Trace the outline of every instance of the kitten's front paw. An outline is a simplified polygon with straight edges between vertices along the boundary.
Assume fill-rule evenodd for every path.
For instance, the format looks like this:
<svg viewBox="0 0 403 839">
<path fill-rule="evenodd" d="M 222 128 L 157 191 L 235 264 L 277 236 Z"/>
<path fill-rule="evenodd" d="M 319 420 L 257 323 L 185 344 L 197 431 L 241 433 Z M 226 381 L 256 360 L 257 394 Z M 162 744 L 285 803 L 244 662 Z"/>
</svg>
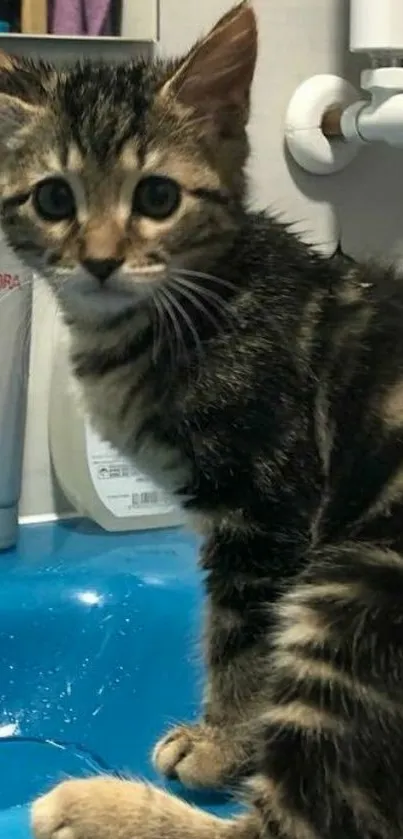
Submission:
<svg viewBox="0 0 403 839">
<path fill-rule="evenodd" d="M 228 786 L 241 771 L 241 758 L 239 746 L 236 742 L 235 738 L 231 741 L 220 728 L 201 724 L 192 725 L 183 725 L 174 728 L 156 744 L 152 757 L 155 768 L 163 775 L 171 779 L 179 779 L 186 787 L 197 788 L 218 789 Z"/>
<path fill-rule="evenodd" d="M 172 839 L 198 839 L 202 836 L 206 838 L 225 839 L 231 831 L 232 822 L 226 822 L 197 809 L 157 788 L 143 784 L 105 776 L 81 780 L 72 780 L 62 783 L 49 793 L 38 799 L 32 806 L 31 823 L 34 839 L 161 839 L 168 836 Z"/>
<path fill-rule="evenodd" d="M 136 828 L 141 821 L 141 814 L 149 808 L 150 789 L 139 783 L 132 783 L 105 776 L 81 780 L 71 780 L 62 783 L 50 792 L 33 803 L 31 814 L 31 824 L 35 839 L 113 839 L 117 836 L 121 839 L 142 839 L 141 829 L 137 832 Z"/>
</svg>

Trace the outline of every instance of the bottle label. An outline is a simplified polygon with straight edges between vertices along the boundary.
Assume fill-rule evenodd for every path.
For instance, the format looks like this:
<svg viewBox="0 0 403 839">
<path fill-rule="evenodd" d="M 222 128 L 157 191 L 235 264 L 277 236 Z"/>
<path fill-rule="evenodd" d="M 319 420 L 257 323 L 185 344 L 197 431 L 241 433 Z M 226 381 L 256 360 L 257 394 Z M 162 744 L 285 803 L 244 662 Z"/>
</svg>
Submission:
<svg viewBox="0 0 403 839">
<path fill-rule="evenodd" d="M 86 426 L 86 443 L 88 463 L 91 477 L 94 487 L 100 499 L 104 505 L 115 517 L 122 518 L 149 515 L 165 515 L 176 512 L 177 508 L 172 502 L 172 498 L 154 484 L 146 475 L 136 468 L 132 461 L 124 457 L 108 443 L 103 440 L 87 421 Z"/>
</svg>

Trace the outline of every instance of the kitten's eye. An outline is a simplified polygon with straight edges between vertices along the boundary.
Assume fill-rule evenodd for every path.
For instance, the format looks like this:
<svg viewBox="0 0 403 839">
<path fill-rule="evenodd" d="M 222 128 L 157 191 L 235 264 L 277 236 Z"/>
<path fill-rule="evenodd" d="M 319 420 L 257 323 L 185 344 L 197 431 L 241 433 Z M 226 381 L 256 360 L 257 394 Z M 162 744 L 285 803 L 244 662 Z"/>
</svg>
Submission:
<svg viewBox="0 0 403 839">
<path fill-rule="evenodd" d="M 36 186 L 32 196 L 34 207 L 38 215 L 47 221 L 59 221 L 74 218 L 76 210 L 74 195 L 70 186 L 63 178 L 55 177 L 51 177 L 41 182 Z"/>
<path fill-rule="evenodd" d="M 151 175 L 141 179 L 137 185 L 134 192 L 132 208 L 134 213 L 157 220 L 164 220 L 174 213 L 179 205 L 181 198 L 180 186 L 173 179 L 163 176 Z"/>
</svg>

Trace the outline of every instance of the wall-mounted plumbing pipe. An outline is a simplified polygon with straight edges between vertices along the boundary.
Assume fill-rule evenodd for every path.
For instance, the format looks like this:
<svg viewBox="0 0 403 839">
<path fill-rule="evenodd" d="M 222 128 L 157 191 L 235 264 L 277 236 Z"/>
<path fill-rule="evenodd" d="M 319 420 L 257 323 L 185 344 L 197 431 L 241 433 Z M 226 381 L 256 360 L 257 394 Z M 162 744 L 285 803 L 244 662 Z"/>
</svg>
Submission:
<svg viewBox="0 0 403 839">
<path fill-rule="evenodd" d="M 372 68 L 364 71 L 361 76 L 361 88 L 365 92 L 363 96 L 344 80 L 334 75 L 321 75 L 310 78 L 297 89 L 288 107 L 285 126 L 285 139 L 291 155 L 302 168 L 314 174 L 329 174 L 345 168 L 355 156 L 363 144 L 373 142 L 384 142 L 392 146 L 403 148 L 403 67 L 399 66 L 403 59 L 403 0 L 351 0 L 350 11 L 350 49 L 354 52 L 369 52 Z"/>
<path fill-rule="evenodd" d="M 403 3 L 399 0 L 350 0 L 350 52 L 364 52 L 374 55 L 403 55 Z"/>
</svg>

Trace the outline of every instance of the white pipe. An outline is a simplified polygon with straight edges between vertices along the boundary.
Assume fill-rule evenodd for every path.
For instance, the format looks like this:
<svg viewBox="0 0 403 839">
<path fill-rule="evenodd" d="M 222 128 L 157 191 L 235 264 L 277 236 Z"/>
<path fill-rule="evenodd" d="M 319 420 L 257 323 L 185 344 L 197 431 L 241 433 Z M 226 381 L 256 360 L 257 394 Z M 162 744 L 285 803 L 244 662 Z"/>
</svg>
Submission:
<svg viewBox="0 0 403 839">
<path fill-rule="evenodd" d="M 364 70 L 361 76 L 361 86 L 366 93 L 365 98 L 354 92 L 343 79 L 328 75 L 315 76 L 305 81 L 295 92 L 289 105 L 286 117 L 285 136 L 289 151 L 298 164 L 307 171 L 316 174 L 332 173 L 343 169 L 353 158 L 362 144 L 380 141 L 403 150 L 403 67 L 399 66 L 403 57 L 403 0 L 350 0 L 350 51 L 355 52 L 365 52 L 376 59 L 371 70 Z M 334 111 L 336 107 L 341 113 L 340 126 L 328 136 L 323 132 L 323 118 L 327 111 Z"/>
<path fill-rule="evenodd" d="M 381 67 L 362 72 L 361 86 L 367 95 L 364 99 L 344 79 L 331 75 L 318 75 L 306 80 L 296 90 L 288 106 L 285 123 L 285 137 L 288 148 L 293 158 L 303 169 L 314 174 L 329 174 L 345 168 L 353 159 L 362 145 L 373 142 L 383 142 L 388 145 L 403 149 L 403 67 Z M 327 137 L 322 129 L 323 117 L 327 111 L 334 110 L 336 105 L 341 112 L 340 126 Z"/>
<path fill-rule="evenodd" d="M 341 132 L 346 140 L 365 143 L 382 141 L 391 146 L 403 148 L 403 68 L 387 67 L 364 71 L 361 77 L 361 87 L 369 93 L 371 97 L 369 101 L 363 100 L 355 102 L 343 111 L 341 119 Z"/>
<path fill-rule="evenodd" d="M 350 0 L 350 51 L 355 52 L 403 54 L 403 0 Z"/>
</svg>

